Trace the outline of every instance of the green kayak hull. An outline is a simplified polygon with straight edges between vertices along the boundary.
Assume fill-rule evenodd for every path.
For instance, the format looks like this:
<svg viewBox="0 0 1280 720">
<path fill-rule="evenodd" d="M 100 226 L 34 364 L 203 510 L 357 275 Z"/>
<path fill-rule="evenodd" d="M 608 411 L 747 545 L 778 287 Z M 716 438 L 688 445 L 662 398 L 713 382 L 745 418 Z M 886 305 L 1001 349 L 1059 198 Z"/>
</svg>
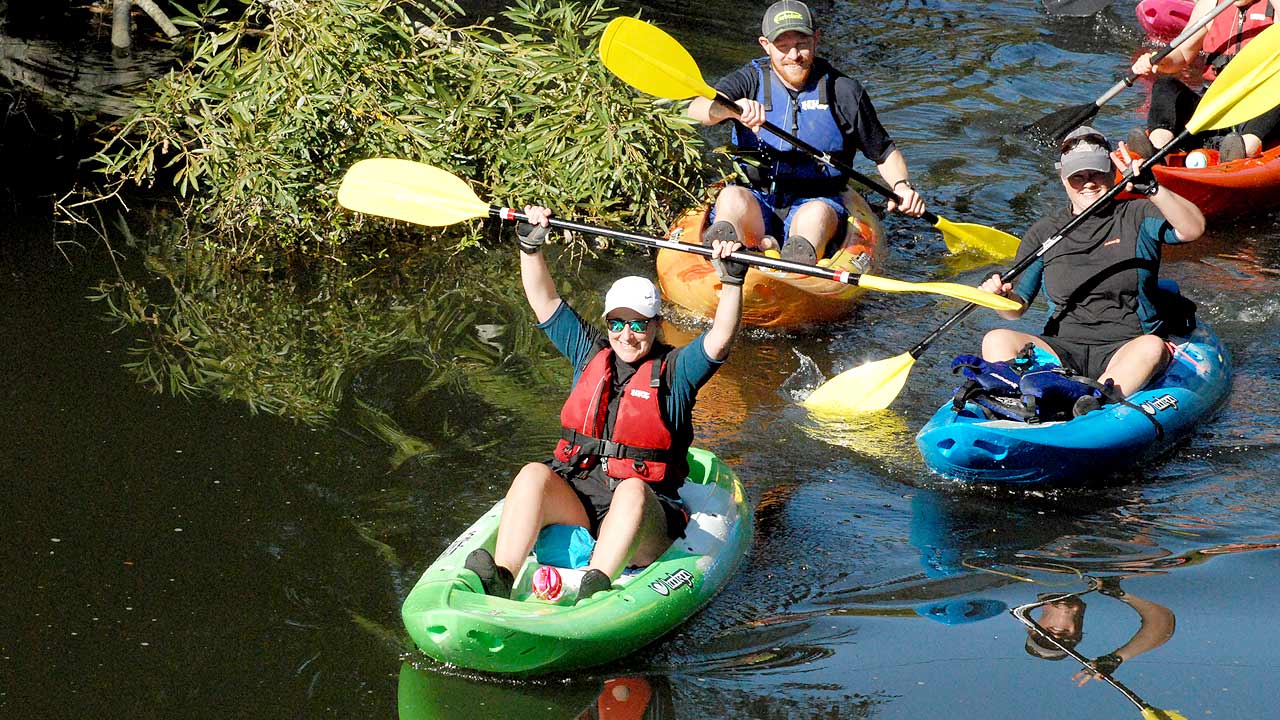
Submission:
<svg viewBox="0 0 1280 720">
<path fill-rule="evenodd" d="M 565 671 L 612 662 L 649 644 L 683 623 L 722 589 L 742 562 L 752 541 L 751 510 L 741 485 L 732 471 L 710 452 L 694 448 L 689 451 L 690 476 L 680 493 L 691 516 L 688 530 L 654 564 L 616 579 L 611 590 L 574 602 L 582 570 L 560 568 L 565 591 L 556 603 L 533 597 L 530 584 L 538 564 L 532 554 L 518 574 L 511 599 L 485 596 L 477 575 L 463 568 L 465 557 L 477 547 L 493 551 L 502 507 L 501 501 L 466 530 L 431 565 L 406 598 L 402 608 L 403 621 L 416 646 L 429 657 L 455 666 L 495 673 L 532 675 Z"/>
</svg>

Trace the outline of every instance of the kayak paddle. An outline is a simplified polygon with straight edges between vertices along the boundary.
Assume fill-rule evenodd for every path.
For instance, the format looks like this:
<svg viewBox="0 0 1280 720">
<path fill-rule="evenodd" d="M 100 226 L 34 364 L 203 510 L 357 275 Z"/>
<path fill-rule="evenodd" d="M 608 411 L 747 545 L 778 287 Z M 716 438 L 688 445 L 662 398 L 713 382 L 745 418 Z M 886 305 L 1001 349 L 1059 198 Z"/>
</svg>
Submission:
<svg viewBox="0 0 1280 720">
<path fill-rule="evenodd" d="M 601 39 L 600 56 L 607 68 L 626 83 L 646 94 L 673 99 L 686 99 L 700 96 L 711 100 L 736 116 L 740 108 L 705 82 L 697 65 L 690 53 L 665 31 L 635 18 L 619 17 L 610 22 Z M 999 258 L 1011 257 L 1017 250 L 1018 238 L 996 229 L 977 224 L 952 222 L 927 211 L 922 217 L 940 231 L 950 253 L 971 249 Z M 859 173 L 850 166 L 767 121 L 763 128 L 829 166 L 852 178 L 888 200 L 899 201 L 898 196 L 891 189 Z"/>
<path fill-rule="evenodd" d="M 1028 615 L 1031 610 L 1046 604 L 1060 601 L 1068 597 L 1084 595 L 1098 588 L 1099 584 L 1096 579 L 1091 579 L 1093 587 L 1086 591 L 1054 595 L 1043 600 L 1014 608 L 1009 611 L 1013 616 L 1043 639 L 1081 664 L 1085 669 L 1095 673 L 1118 690 L 1139 709 L 1143 720 L 1188 720 L 1185 716 L 1175 711 L 1156 708 L 1152 706 L 1108 673 L 1099 672 L 1091 665 L 1089 660 L 1072 648 L 1066 646 Z"/>
<path fill-rule="evenodd" d="M 1121 192 L 1131 177 L 1145 173 L 1188 137 L 1199 132 L 1233 126 L 1242 123 L 1275 107 L 1280 96 L 1280 25 L 1268 29 L 1254 38 L 1226 67 L 1202 98 L 1186 129 L 1142 164 L 1137 173 L 1126 173 L 1123 179 L 1046 241 L 1033 253 L 1019 260 L 1001 277 L 1005 282 L 1015 278 L 1088 217 L 1092 216 Z M 938 337 L 956 325 L 976 308 L 971 304 L 960 310 L 907 352 L 892 358 L 864 364 L 841 373 L 817 388 L 802 404 L 817 414 L 834 415 L 857 413 L 887 408 L 899 394 L 914 363 Z"/>
<path fill-rule="evenodd" d="M 1057 143 L 1069 132 L 1079 126 L 1084 124 L 1096 115 L 1101 107 L 1120 93 L 1134 84 L 1139 77 L 1131 72 L 1091 103 L 1083 104 L 1052 112 L 1033 123 L 1024 127 L 1023 131 L 1037 138 L 1042 138 Z M 1196 22 L 1188 26 L 1164 49 L 1152 56 L 1151 63 L 1155 65 L 1210 23 L 1220 14 L 1233 5 L 1234 0 L 1223 0 L 1220 4 Z"/>
<path fill-rule="evenodd" d="M 352 210 L 429 226 L 445 226 L 476 218 L 495 217 L 507 221 L 527 220 L 527 216 L 513 209 L 490 205 L 479 198 L 465 181 L 440 168 L 407 160 L 380 158 L 359 161 L 349 169 L 338 190 L 338 204 Z M 940 282 L 911 282 L 767 257 L 753 253 L 738 251 L 728 257 L 753 266 L 797 273 L 885 292 L 922 292 L 947 296 L 999 310 L 1015 310 L 1022 306 L 1018 302 L 964 284 Z M 711 257 L 712 250 L 702 246 L 550 218 L 550 226 L 572 231 L 608 237 L 652 248 L 662 248 Z"/>
<path fill-rule="evenodd" d="M 1081 17 L 1085 17 L 1093 15 L 1112 5 L 1112 0 L 1042 0 L 1048 14 Z"/>
</svg>

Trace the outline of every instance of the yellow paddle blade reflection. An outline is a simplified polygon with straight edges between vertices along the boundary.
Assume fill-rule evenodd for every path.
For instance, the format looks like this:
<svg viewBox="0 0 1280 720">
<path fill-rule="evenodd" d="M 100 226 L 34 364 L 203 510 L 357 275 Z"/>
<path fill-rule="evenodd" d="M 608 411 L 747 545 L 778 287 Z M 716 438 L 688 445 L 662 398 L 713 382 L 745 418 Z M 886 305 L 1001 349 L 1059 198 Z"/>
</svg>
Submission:
<svg viewBox="0 0 1280 720">
<path fill-rule="evenodd" d="M 1144 708 L 1141 712 L 1143 720 L 1188 720 L 1185 716 L 1175 711 L 1152 708 Z"/>
<path fill-rule="evenodd" d="M 841 373 L 817 388 L 802 404 L 811 412 L 822 415 L 844 415 L 886 409 L 899 394 L 907 379 L 915 360 L 908 352 L 892 358 L 868 363 Z"/>
<path fill-rule="evenodd" d="M 994 228 L 972 223 L 956 223 L 939 216 L 934 226 L 943 234 L 944 242 L 950 252 L 955 253 L 972 250 L 997 258 L 1012 258 L 1016 253 L 1021 240 L 1017 237 Z"/>
<path fill-rule="evenodd" d="M 886 292 L 924 292 L 944 295 L 996 310 L 1015 311 L 1022 307 L 1020 302 L 974 287 L 956 283 L 936 282 L 911 282 L 865 274 L 858 277 L 858 284 L 864 288 Z"/>
<path fill-rule="evenodd" d="M 609 23 L 602 37 L 599 52 L 604 65 L 626 83 L 642 92 L 662 98 L 683 99 L 699 96 L 715 99 L 715 90 L 704 81 L 696 62 L 687 50 L 668 34 L 657 27 L 634 18 L 619 17 Z"/>
<path fill-rule="evenodd" d="M 1233 126 L 1257 117 L 1280 104 L 1280 25 L 1274 25 L 1257 36 L 1239 53 L 1232 59 L 1205 93 L 1187 127 L 1193 133 Z"/>
<path fill-rule="evenodd" d="M 348 171 L 339 188 L 337 198 L 340 205 L 351 210 L 429 226 L 444 226 L 488 215 L 489 205 L 477 197 L 466 182 L 450 173 L 429 165 L 401 159 L 378 158 L 359 161 Z"/>
</svg>

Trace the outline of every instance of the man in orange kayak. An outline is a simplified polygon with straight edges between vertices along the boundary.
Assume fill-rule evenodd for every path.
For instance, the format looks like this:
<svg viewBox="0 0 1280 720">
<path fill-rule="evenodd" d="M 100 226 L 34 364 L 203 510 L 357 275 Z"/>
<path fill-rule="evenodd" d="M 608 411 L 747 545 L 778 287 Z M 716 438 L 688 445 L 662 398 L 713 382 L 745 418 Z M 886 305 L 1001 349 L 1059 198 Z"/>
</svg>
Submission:
<svg viewBox="0 0 1280 720">
<path fill-rule="evenodd" d="M 603 330 L 587 322 L 561 298 L 541 252 L 551 213 L 543 207 L 525 207 L 530 222 L 519 225 L 522 283 L 539 327 L 574 366 L 574 386 L 560 414 L 562 433 L 551 460 L 526 464 L 514 478 L 505 498 L 494 554 L 480 548 L 469 555 L 464 566 L 478 575 L 487 594 L 509 598 L 515 576 L 545 526 L 564 525 L 586 528 L 596 541 L 578 591 L 579 601 L 606 589 L 627 564 L 645 566 L 657 559 L 684 531 L 689 519 L 678 493 L 688 473 L 687 452 L 693 441 L 692 411 L 698 391 L 722 365 L 739 328 L 745 263 L 720 259 L 742 247 L 731 234 L 708 239 L 723 286 L 711 328 L 688 344 L 676 349 L 659 341 L 661 302 L 656 286 L 646 278 L 631 275 L 615 282 L 604 298 Z"/>
<path fill-rule="evenodd" d="M 817 54 L 820 36 L 808 6 L 794 0 L 773 3 L 764 15 L 759 44 L 767 54 L 720 80 L 715 88 L 739 107 L 736 116 L 704 97 L 693 99 L 687 115 L 708 126 L 734 118 L 733 140 L 738 152 L 738 166 L 747 183 L 727 185 L 718 196 L 712 216 L 715 221 L 731 224 L 744 245 L 762 250 L 776 249 L 783 237 L 782 257 L 811 264 L 823 256 L 828 241 L 842 231 L 847 222 L 847 211 L 840 197 L 848 180 L 843 174 L 760 128 L 767 121 L 848 164 L 859 150 L 877 164 L 878 172 L 899 197 L 887 207 L 917 218 L 925 212 L 925 203 L 911 184 L 905 159 L 881 124 L 866 91 L 859 82 L 840 73 Z"/>
<path fill-rule="evenodd" d="M 1006 319 L 1019 319 L 1042 289 L 1050 302 L 1050 316 L 1040 337 L 1006 328 L 989 331 L 983 339 L 982 358 L 988 362 L 1009 361 L 1029 343 L 1052 354 L 1064 368 L 1101 382 L 1110 380 L 1122 398 L 1139 390 L 1170 360 L 1164 339 L 1173 317 L 1158 286 L 1161 245 L 1194 241 L 1204 232 L 1205 218 L 1195 205 L 1145 175 L 1131 189 L 1149 198 L 1109 204 L 1093 214 L 1027 268 L 1016 287 L 993 274 L 981 288 L 1023 302 L 1022 310 L 998 313 Z M 1059 173 L 1069 204 L 1034 223 L 1022 240 L 1017 254 L 1018 260 L 1037 251 L 1047 239 L 1109 191 L 1117 180 L 1107 138 L 1086 125 L 1067 134 L 1060 151 Z M 1122 143 L 1116 163 L 1137 166 Z"/>
<path fill-rule="evenodd" d="M 1137 76 L 1160 75 L 1153 84 L 1147 125 L 1150 135 L 1135 127 L 1128 136 L 1128 146 L 1144 157 L 1149 157 L 1180 133 L 1195 112 L 1201 95 L 1174 77 L 1203 54 L 1206 66 L 1202 76 L 1207 83 L 1212 82 L 1227 63 L 1255 37 L 1275 22 L 1276 0 L 1236 0 L 1233 7 L 1216 16 L 1211 23 L 1183 43 L 1155 66 L 1151 64 L 1152 53 L 1143 54 L 1132 64 L 1132 73 Z M 1219 163 L 1259 155 L 1265 141 L 1280 137 L 1280 106 L 1247 122 L 1222 138 L 1219 148 Z M 1193 24 L 1215 8 L 1218 3 L 1213 0 L 1197 0 L 1188 24 Z"/>
</svg>

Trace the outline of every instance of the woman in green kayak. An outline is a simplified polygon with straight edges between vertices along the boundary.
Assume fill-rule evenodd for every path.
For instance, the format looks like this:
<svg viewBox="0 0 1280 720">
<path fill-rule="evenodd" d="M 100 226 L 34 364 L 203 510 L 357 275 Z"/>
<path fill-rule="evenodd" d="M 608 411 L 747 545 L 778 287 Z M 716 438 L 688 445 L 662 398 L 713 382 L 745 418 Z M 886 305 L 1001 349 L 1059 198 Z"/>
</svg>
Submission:
<svg viewBox="0 0 1280 720">
<path fill-rule="evenodd" d="M 542 528 L 554 524 L 587 528 L 596 542 L 578 592 L 579 601 L 609 587 L 626 565 L 646 565 L 656 560 L 683 531 L 689 519 L 678 494 L 688 472 L 686 454 L 693 441 L 692 410 L 697 392 L 724 363 L 739 326 L 745 264 L 721 259 L 741 247 L 730 229 L 710 242 L 724 286 L 711 328 L 686 346 L 673 349 L 658 338 L 661 304 L 657 289 L 648 279 L 632 276 L 618 279 L 605 296 L 604 331 L 587 322 L 561 298 L 540 249 L 547 233 L 549 211 L 541 207 L 524 208 L 531 222 L 520 224 L 521 273 L 526 296 L 543 331 L 574 366 L 573 389 L 561 412 L 562 435 L 550 461 L 526 464 L 515 477 L 506 496 L 494 554 L 480 548 L 468 555 L 465 566 L 480 577 L 486 594 L 509 597 L 514 575 L 531 551 Z"/>
</svg>

